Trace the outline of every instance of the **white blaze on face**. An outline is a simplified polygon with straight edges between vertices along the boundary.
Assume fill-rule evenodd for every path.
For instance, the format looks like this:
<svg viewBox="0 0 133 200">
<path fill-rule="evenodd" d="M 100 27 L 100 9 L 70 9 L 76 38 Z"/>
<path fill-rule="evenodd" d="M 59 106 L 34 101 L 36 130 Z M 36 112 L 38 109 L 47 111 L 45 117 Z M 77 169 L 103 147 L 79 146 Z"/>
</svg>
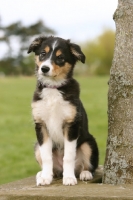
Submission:
<svg viewBox="0 0 133 200">
<path fill-rule="evenodd" d="M 53 67 L 51 63 L 51 56 L 50 54 L 50 58 L 45 61 L 42 62 L 39 68 L 39 69 L 38 73 L 41 75 L 43 75 L 42 68 L 43 67 L 45 66 L 50 68 L 50 69 L 46 74 L 49 76 L 53 75 L 52 74 Z"/>
<path fill-rule="evenodd" d="M 50 68 L 50 70 L 45 74 L 48 76 L 52 76 L 53 66 L 51 62 L 51 60 L 54 50 L 57 45 L 57 41 L 55 41 L 52 46 L 52 50 L 53 49 L 51 53 L 49 58 L 41 63 L 38 73 L 41 75 L 43 74 L 42 69 L 43 66 L 46 66 Z"/>
</svg>

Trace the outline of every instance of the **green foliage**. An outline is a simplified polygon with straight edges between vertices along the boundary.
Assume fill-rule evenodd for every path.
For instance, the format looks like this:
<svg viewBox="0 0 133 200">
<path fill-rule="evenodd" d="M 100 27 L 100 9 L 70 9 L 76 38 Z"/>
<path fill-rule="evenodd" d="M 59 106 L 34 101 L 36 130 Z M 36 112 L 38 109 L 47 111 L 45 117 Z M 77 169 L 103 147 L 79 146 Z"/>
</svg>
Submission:
<svg viewBox="0 0 133 200">
<path fill-rule="evenodd" d="M 20 50 L 18 54 L 18 55 L 22 55 L 24 50 L 28 50 L 27 49 L 30 43 L 30 39 L 33 35 L 35 37 L 36 35 L 41 34 L 55 34 L 55 31 L 47 27 L 43 22 L 43 21 L 40 20 L 34 24 L 28 26 L 24 26 L 21 22 L 21 21 L 16 22 L 11 24 L 7 26 L 0 27 L 0 29 L 3 33 L 3 36 L 0 37 L 0 42 L 4 42 L 8 45 L 9 51 L 8 57 L 11 57 L 12 53 L 11 51 L 12 49 L 11 45 L 12 37 L 13 36 L 16 40 L 16 42 L 18 38 L 18 44 L 21 44 Z"/>
<path fill-rule="evenodd" d="M 34 129 L 34 125 L 32 121 L 30 104 L 35 86 L 35 78 L 26 78 L 23 77 L 19 78 L 1 78 L 0 81 L 0 120 L 0 184 L 30 176 L 35 175 L 40 169 L 38 165 L 35 160 L 34 155 L 33 149 L 36 138 Z M 81 87 L 81 98 L 88 114 L 89 118 L 89 124 L 91 135 L 92 133 L 97 140 L 100 152 L 100 164 L 103 164 L 105 155 L 105 149 L 107 133 L 107 85 L 108 77 L 77 77 L 77 79 L 80 83 Z"/>
<path fill-rule="evenodd" d="M 87 42 L 89 43 L 84 44 L 82 49 L 86 56 L 86 63 L 90 68 L 90 72 L 99 75 L 105 75 L 109 74 L 110 68 L 112 64 L 113 55 L 114 49 L 115 33 L 111 30 L 105 30 L 99 37 L 92 41 Z"/>
<path fill-rule="evenodd" d="M 0 29 L 3 34 L 0 38 L 0 42 L 5 42 L 8 48 L 8 52 L 6 54 L 0 62 L 0 73 L 4 73 L 6 75 L 33 75 L 34 73 L 34 59 L 31 59 L 31 56 L 26 54 L 31 41 L 31 38 L 41 34 L 55 34 L 55 31 L 49 28 L 40 20 L 34 24 L 28 26 L 24 26 L 20 21 L 16 22 L 4 27 L 0 27 Z M 19 46 L 18 51 L 15 55 L 13 49 L 13 43 L 15 43 L 11 41 L 15 41 L 18 45 Z"/>
<path fill-rule="evenodd" d="M 25 75 L 30 76 L 34 74 L 35 68 L 34 57 L 31 53 L 31 55 L 24 57 L 20 56 L 16 59 L 17 58 L 6 58 L 0 61 L 0 73 L 7 75 Z"/>
</svg>

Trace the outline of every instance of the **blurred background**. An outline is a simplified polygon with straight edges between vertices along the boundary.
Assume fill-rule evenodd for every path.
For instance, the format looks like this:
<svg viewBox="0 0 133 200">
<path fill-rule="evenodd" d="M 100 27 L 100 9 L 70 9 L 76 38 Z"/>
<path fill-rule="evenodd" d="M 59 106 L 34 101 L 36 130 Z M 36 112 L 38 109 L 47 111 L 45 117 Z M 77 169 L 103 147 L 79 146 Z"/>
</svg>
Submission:
<svg viewBox="0 0 133 200">
<path fill-rule="evenodd" d="M 34 68 L 35 67 L 33 54 L 28 55 L 27 52 L 28 47 L 33 39 L 39 35 L 52 35 L 62 37 L 65 39 L 70 39 L 81 46 L 82 50 L 86 56 L 86 61 L 85 65 L 78 63 L 75 69 L 75 78 L 80 82 L 81 88 L 81 98 L 89 116 L 89 121 L 90 131 L 95 137 L 98 143 L 100 152 L 100 164 L 104 163 L 107 133 L 107 92 L 108 88 L 107 84 L 109 77 L 109 73 L 113 56 L 115 36 L 115 24 L 113 20 L 113 15 L 117 7 L 117 1 L 115 0 L 110 1 L 104 0 L 49 0 L 19 0 L 21 1 L 15 0 L 0 0 L 0 139 L 0 184 L 15 180 L 36 174 L 39 168 L 34 159 L 33 147 L 36 140 L 32 121 L 30 104 L 35 86 Z"/>
</svg>

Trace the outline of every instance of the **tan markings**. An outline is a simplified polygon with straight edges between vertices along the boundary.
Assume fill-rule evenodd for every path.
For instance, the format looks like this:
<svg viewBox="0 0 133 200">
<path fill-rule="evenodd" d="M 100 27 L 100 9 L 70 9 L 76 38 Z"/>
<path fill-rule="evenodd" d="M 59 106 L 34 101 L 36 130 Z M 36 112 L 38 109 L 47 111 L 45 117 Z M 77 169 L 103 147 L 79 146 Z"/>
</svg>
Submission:
<svg viewBox="0 0 133 200">
<path fill-rule="evenodd" d="M 42 127 L 43 139 L 44 144 L 48 139 L 49 135 L 48 137 L 48 132 L 46 126 L 44 124 Z"/>
<path fill-rule="evenodd" d="M 80 173 L 85 170 L 90 170 L 92 166 L 91 167 L 90 159 L 92 152 L 90 147 L 88 143 L 83 143 L 77 150 L 75 164 L 75 172 L 76 176 L 79 176 Z"/>
<path fill-rule="evenodd" d="M 90 163 L 90 159 L 92 152 L 92 151 L 88 143 L 83 143 L 80 147 L 81 151 L 83 154 L 83 160 L 84 166 L 84 170 L 88 170 L 89 168 L 90 166 L 91 168 Z"/>
<path fill-rule="evenodd" d="M 44 50 L 47 54 L 50 50 L 50 47 L 48 46 L 47 45 L 44 49 Z"/>
<path fill-rule="evenodd" d="M 76 107 L 71 104 L 69 104 L 69 107 L 68 114 L 69 112 L 68 116 L 66 116 L 64 123 L 64 135 L 68 140 L 68 133 L 70 125 L 70 123 L 74 121 L 75 117 L 77 112 Z"/>
<path fill-rule="evenodd" d="M 38 108 L 38 104 L 39 106 L 38 102 L 32 102 L 31 106 L 32 110 L 32 115 L 35 123 L 42 123 L 42 120 L 39 113 L 40 112 Z"/>
<path fill-rule="evenodd" d="M 57 56 L 61 55 L 62 54 L 61 50 L 57 50 L 56 55 Z"/>
<path fill-rule="evenodd" d="M 67 138 L 68 140 L 68 137 L 69 125 L 67 124 L 65 124 L 64 128 L 63 133 L 66 139 Z"/>
<path fill-rule="evenodd" d="M 53 67 L 52 76 L 57 78 L 58 79 L 62 79 L 66 78 L 66 77 L 70 70 L 72 66 L 68 63 L 65 63 L 65 65 L 61 67 L 57 65 L 54 63 L 53 62 Z"/>
<path fill-rule="evenodd" d="M 42 169 L 42 161 L 40 153 L 39 146 L 40 145 L 36 144 L 35 149 L 35 157 L 37 161 L 41 167 Z"/>
<path fill-rule="evenodd" d="M 71 48 L 71 50 L 72 54 L 76 56 L 76 57 L 80 59 L 81 55 L 81 54 L 77 52 L 74 48 Z"/>
<path fill-rule="evenodd" d="M 66 116 L 65 122 L 68 123 L 70 123 L 74 121 L 75 117 L 77 112 L 76 107 L 70 104 L 69 106 L 70 112 L 71 113 L 68 117 Z"/>
<path fill-rule="evenodd" d="M 41 40 L 36 40 L 32 42 L 33 47 L 34 46 L 38 46 L 41 42 Z"/>
<path fill-rule="evenodd" d="M 35 56 L 35 62 L 38 67 L 40 67 L 41 63 L 43 63 L 39 60 L 39 56 Z"/>
<path fill-rule="evenodd" d="M 83 143 L 80 147 L 81 150 L 86 157 L 90 158 L 92 151 L 88 143 Z"/>
</svg>

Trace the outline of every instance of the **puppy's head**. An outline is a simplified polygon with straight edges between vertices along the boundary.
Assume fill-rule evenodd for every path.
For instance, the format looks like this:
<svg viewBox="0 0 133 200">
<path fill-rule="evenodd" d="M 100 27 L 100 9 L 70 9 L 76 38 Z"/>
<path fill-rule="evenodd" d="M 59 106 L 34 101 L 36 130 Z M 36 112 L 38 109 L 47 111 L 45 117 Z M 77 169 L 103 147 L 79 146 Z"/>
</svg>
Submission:
<svg viewBox="0 0 133 200">
<path fill-rule="evenodd" d="M 82 62 L 83 64 L 85 61 L 85 56 L 81 50 L 81 48 L 76 44 L 70 43 L 70 41 L 69 40 L 65 40 L 61 38 L 50 36 L 52 37 L 39 37 L 34 40 L 31 44 L 29 48 L 28 53 L 33 52 L 35 53 L 35 62 L 37 66 L 37 76 L 42 78 L 54 80 L 56 81 L 61 80 L 65 80 L 71 76 L 72 76 L 73 67 L 78 60 Z"/>
</svg>

